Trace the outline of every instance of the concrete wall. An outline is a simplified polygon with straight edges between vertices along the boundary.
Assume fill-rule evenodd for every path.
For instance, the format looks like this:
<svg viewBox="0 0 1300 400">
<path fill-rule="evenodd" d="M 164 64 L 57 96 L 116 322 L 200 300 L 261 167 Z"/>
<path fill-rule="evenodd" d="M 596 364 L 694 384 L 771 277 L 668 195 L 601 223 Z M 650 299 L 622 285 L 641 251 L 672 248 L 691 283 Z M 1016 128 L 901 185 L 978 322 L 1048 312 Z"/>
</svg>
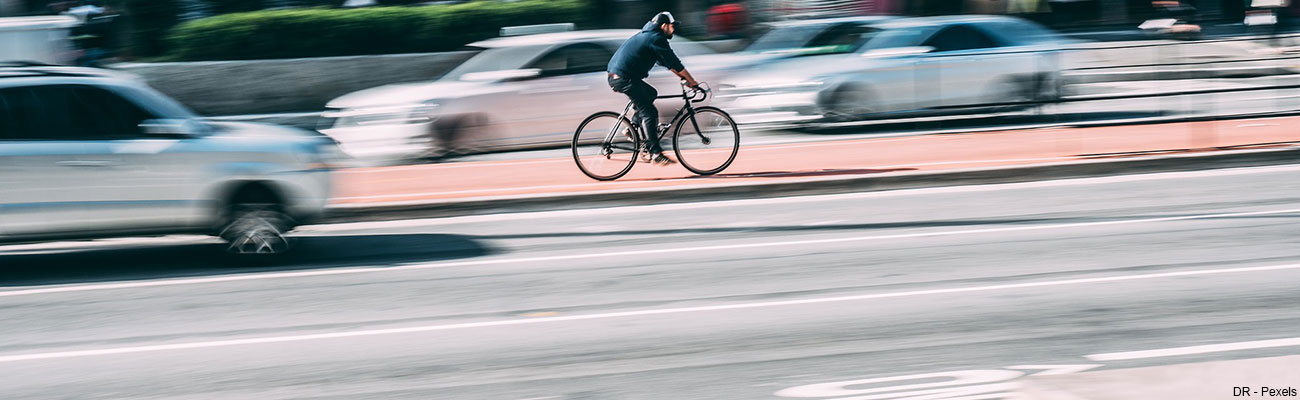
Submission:
<svg viewBox="0 0 1300 400">
<path fill-rule="evenodd" d="M 273 60 L 116 64 L 112 68 L 140 75 L 152 86 L 204 115 L 226 115 L 318 111 L 330 100 L 347 93 L 386 84 L 433 80 L 472 56 L 473 52 L 450 52 L 444 53 L 410 54 Z"/>
<path fill-rule="evenodd" d="M 116 64 L 112 68 L 140 75 L 153 87 L 185 104 L 201 114 L 212 116 L 320 111 L 329 100 L 351 92 L 387 84 L 434 80 L 475 54 L 471 52 L 436 53 L 314 58 L 303 59 L 164 63 L 138 63 Z M 716 51 L 731 52 L 743 47 L 744 42 L 737 40 L 703 42 Z"/>
</svg>

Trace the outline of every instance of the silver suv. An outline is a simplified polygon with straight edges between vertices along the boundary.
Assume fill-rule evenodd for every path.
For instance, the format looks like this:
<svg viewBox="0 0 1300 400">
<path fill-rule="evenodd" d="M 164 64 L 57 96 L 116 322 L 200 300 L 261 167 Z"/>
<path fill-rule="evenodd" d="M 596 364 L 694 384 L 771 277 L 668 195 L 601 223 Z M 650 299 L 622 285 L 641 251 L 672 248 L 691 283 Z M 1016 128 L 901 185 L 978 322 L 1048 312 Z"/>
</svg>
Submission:
<svg viewBox="0 0 1300 400">
<path fill-rule="evenodd" d="M 317 133 L 276 126 L 241 123 L 205 123 L 181 105 L 127 75 L 104 70 L 0 62 L 0 242 L 175 233 L 200 233 L 218 235 L 230 243 L 229 252 L 240 254 L 280 253 L 290 247 L 284 233 L 321 215 L 328 198 L 331 163 L 339 153 L 333 141 Z"/>
</svg>

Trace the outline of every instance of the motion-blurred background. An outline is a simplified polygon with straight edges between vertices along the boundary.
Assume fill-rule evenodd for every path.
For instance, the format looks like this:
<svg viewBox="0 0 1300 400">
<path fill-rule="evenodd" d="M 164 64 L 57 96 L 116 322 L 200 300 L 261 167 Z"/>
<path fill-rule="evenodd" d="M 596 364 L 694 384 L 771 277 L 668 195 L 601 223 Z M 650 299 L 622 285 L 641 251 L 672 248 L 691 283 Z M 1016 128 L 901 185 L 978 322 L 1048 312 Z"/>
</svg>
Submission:
<svg viewBox="0 0 1300 400">
<path fill-rule="evenodd" d="M 0 0 L 0 359 L 0 398 L 121 398 L 862 399 L 1214 399 L 1300 384 L 1297 294 L 1300 121 L 1300 4 L 1286 0 L 475 0 Z M 711 177 L 627 160 L 631 173 L 613 182 L 594 182 L 575 167 L 575 128 L 592 113 L 622 110 L 628 99 L 610 90 L 605 69 L 614 51 L 658 11 L 671 11 L 683 24 L 672 45 L 692 73 L 711 88 L 707 102 L 738 122 L 739 156 Z M 663 94 L 677 94 L 678 79 L 659 68 L 647 80 Z M 658 102 L 666 123 L 684 100 Z"/>
</svg>

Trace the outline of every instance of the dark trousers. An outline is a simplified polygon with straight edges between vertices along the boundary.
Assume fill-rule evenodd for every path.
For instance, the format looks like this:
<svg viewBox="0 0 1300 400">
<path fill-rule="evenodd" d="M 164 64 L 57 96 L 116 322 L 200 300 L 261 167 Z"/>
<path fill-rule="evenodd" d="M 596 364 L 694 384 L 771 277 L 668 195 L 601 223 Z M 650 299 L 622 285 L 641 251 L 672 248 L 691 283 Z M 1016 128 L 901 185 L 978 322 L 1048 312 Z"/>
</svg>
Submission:
<svg viewBox="0 0 1300 400">
<path fill-rule="evenodd" d="M 620 77 L 616 78 L 612 74 L 607 82 L 614 91 L 627 95 L 631 101 L 636 112 L 635 121 L 640 124 L 644 133 L 648 149 L 651 154 L 662 153 L 658 138 L 658 111 L 654 103 L 658 93 L 653 87 L 641 80 L 633 80 Z"/>
</svg>

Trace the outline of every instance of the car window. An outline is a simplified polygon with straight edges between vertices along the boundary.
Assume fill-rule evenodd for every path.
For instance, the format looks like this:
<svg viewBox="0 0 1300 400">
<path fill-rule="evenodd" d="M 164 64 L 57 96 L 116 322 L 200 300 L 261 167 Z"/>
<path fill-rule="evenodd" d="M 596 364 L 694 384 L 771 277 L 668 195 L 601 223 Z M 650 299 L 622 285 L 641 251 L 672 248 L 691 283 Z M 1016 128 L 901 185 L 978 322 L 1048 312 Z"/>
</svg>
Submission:
<svg viewBox="0 0 1300 400">
<path fill-rule="evenodd" d="M 935 52 L 941 52 L 956 51 L 991 48 L 998 47 L 995 41 L 982 32 L 967 26 L 961 25 L 955 25 L 947 28 L 937 33 L 922 45 L 935 48 Z"/>
<path fill-rule="evenodd" d="M 8 114 L 5 118 L 8 123 L 3 133 L 5 139 L 15 139 L 26 140 L 46 137 L 45 133 L 51 131 L 49 111 L 40 101 L 34 88 L 28 87 L 17 87 L 0 90 L 0 97 L 5 103 L 5 109 Z"/>
<path fill-rule="evenodd" d="M 530 68 L 536 68 L 542 70 L 542 75 L 547 76 L 569 75 L 604 71 L 612 57 L 612 52 L 599 45 L 588 43 L 582 43 L 563 47 L 543 56 L 531 64 Z"/>
<path fill-rule="evenodd" d="M 1061 37 L 1046 28 L 1035 23 L 1027 21 L 1011 20 L 1007 21 L 997 21 L 976 25 L 981 29 L 992 36 L 999 38 L 1002 42 L 1020 45 L 1027 45 L 1060 41 Z"/>
<path fill-rule="evenodd" d="M 458 80 L 466 74 L 497 71 L 525 68 L 524 64 L 542 54 L 547 46 L 519 46 L 513 47 L 491 48 L 478 53 L 444 75 L 443 80 Z"/>
<path fill-rule="evenodd" d="M 685 57 L 703 55 L 716 54 L 717 52 L 705 45 L 680 38 L 676 38 L 671 40 L 670 46 L 679 57 Z M 615 48 L 618 47 L 616 43 Z"/>
<path fill-rule="evenodd" d="M 11 139 L 18 139 L 26 134 L 19 131 L 20 125 L 23 121 L 19 120 L 20 116 L 15 113 L 15 106 L 8 98 L 12 89 L 0 89 L 0 140 Z"/>
<path fill-rule="evenodd" d="M 863 50 L 872 49 L 883 49 L 915 46 L 919 46 L 928 31 L 920 28 L 898 28 L 885 30 L 872 36 L 863 47 Z"/>
<path fill-rule="evenodd" d="M 139 126 L 144 121 L 155 117 L 127 99 L 111 91 L 101 88 L 89 86 L 70 87 L 76 108 L 69 110 L 74 113 L 80 113 L 85 116 L 82 133 L 89 139 L 111 139 L 140 137 L 142 132 Z"/>
<path fill-rule="evenodd" d="M 77 85 L 23 87 L 5 89 L 3 95 L 13 128 L 12 139 L 40 139 L 49 140 L 72 139 L 111 139 L 140 137 L 139 124 L 152 116 L 147 112 L 116 94 L 101 88 Z"/>
<path fill-rule="evenodd" d="M 828 52 L 836 53 L 841 52 L 850 52 L 855 50 L 866 42 L 876 34 L 879 30 L 870 26 L 859 24 L 841 24 L 821 33 L 808 42 L 806 47 L 821 48 L 826 48 Z"/>
</svg>

